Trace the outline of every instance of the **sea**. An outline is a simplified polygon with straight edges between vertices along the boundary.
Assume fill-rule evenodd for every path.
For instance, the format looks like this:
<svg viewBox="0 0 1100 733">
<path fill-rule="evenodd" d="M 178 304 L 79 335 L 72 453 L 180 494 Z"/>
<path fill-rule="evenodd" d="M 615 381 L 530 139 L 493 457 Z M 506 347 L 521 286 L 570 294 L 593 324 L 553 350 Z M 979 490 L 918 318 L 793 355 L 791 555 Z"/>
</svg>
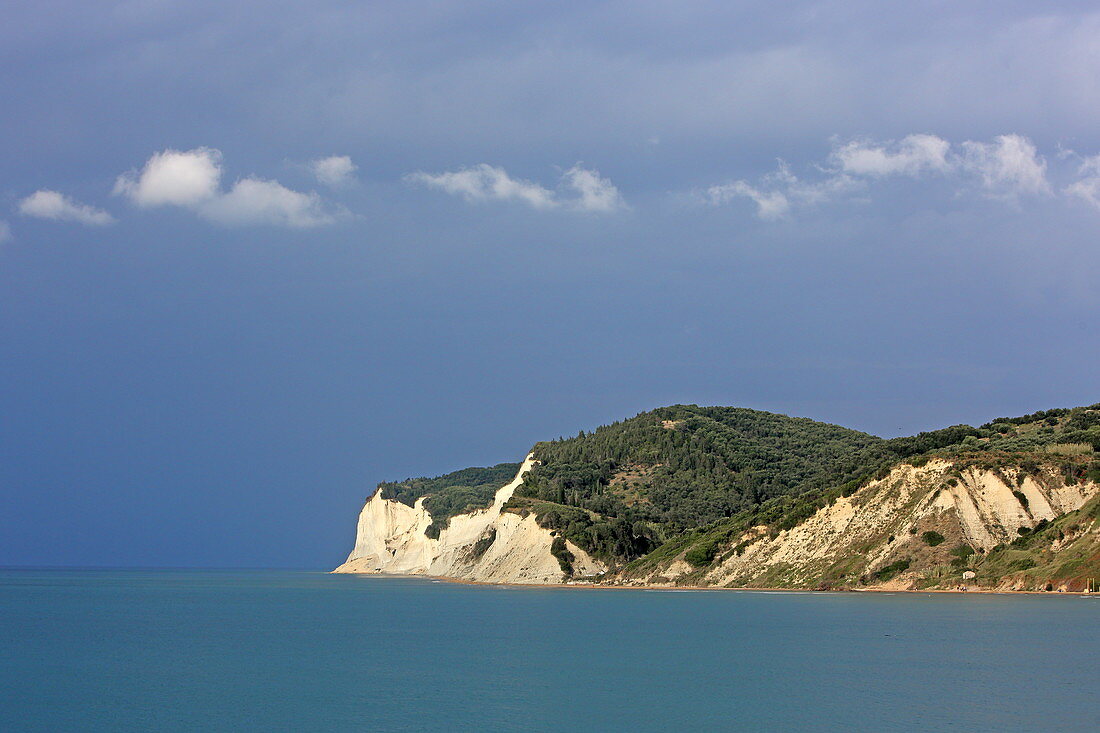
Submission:
<svg viewBox="0 0 1100 733">
<path fill-rule="evenodd" d="M 621 590 L 464 585 L 421 578 L 333 575 L 322 572 L 274 570 L 0 570 L 0 731 L 1009 731 L 1100 731 L 1100 596 Z"/>
</svg>

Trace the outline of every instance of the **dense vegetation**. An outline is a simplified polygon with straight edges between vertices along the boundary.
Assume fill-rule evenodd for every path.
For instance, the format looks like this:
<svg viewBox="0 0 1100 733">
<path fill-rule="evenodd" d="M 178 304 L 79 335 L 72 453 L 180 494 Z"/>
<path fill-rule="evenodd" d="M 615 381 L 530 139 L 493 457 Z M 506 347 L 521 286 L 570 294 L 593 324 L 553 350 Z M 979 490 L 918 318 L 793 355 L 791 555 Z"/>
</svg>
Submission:
<svg viewBox="0 0 1100 733">
<path fill-rule="evenodd" d="M 886 460 L 885 441 L 863 433 L 810 420 L 745 409 L 676 406 L 648 412 L 570 439 L 536 444 L 534 452 L 542 464 L 529 473 L 518 495 L 584 508 L 603 515 L 656 523 L 684 529 L 728 517 L 773 497 L 856 477 L 867 464 Z"/>
<path fill-rule="evenodd" d="M 1064 474 L 1071 481 L 1100 476 L 1100 462 L 1082 463 L 1080 454 L 1100 450 L 1100 406 L 1045 411 L 1018 418 L 1000 418 L 980 427 L 961 425 L 888 440 L 815 421 L 738 408 L 679 406 L 663 408 L 571 438 L 535 445 L 535 456 L 543 463 L 530 473 L 516 495 L 538 502 L 551 517 L 547 523 L 579 546 L 603 558 L 626 562 L 642 557 L 664 543 L 683 551 L 688 562 L 701 568 L 712 562 L 735 536 L 751 526 L 766 525 L 777 531 L 792 528 L 838 497 L 847 496 L 903 459 L 918 464 L 935 455 L 987 465 L 1027 462 L 1030 456 L 1065 456 Z"/>
<path fill-rule="evenodd" d="M 831 491 L 850 493 L 876 473 L 903 458 L 956 444 L 983 431 L 969 426 L 958 426 L 889 441 L 839 426 L 748 409 L 678 405 L 648 412 L 573 438 L 537 444 L 534 451 L 541 464 L 528 475 L 516 495 L 554 505 L 555 519 L 551 524 L 579 546 L 599 556 L 624 562 L 642 556 L 661 543 L 690 530 L 737 517 L 739 527 L 751 521 L 793 525 L 818 509 Z M 716 541 L 692 549 L 688 561 L 699 566 L 710 562 L 718 550 Z M 572 506 L 585 511 L 570 514 Z"/>
</svg>

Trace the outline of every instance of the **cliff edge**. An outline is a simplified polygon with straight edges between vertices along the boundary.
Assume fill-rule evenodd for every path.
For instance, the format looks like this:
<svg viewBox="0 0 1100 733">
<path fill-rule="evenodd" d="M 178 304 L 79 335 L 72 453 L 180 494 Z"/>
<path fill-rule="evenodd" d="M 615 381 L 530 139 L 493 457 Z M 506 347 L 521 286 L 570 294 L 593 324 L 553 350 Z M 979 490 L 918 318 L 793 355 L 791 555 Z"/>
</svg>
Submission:
<svg viewBox="0 0 1100 733">
<path fill-rule="evenodd" d="M 522 463 L 463 469 L 443 476 L 382 483 L 360 511 L 354 549 L 335 572 L 411 574 L 500 583 L 836 589 L 1094 591 L 1100 582 L 1100 406 L 1052 409 L 1014 418 L 999 418 L 979 427 L 957 425 L 908 437 L 885 439 L 839 426 L 742 408 L 678 405 L 658 409 L 570 438 L 538 443 Z"/>
<path fill-rule="evenodd" d="M 368 499 L 359 515 L 355 545 L 345 562 L 333 571 L 337 573 L 381 573 L 423 575 L 487 582 L 535 584 L 554 584 L 563 582 L 566 574 L 559 559 L 553 554 L 555 533 L 538 525 L 534 514 L 522 514 L 503 510 L 536 461 L 531 453 L 525 458 L 513 480 L 496 490 L 490 507 L 453 515 L 436 539 L 427 535 L 435 519 L 424 506 L 425 497 L 418 497 L 412 507 L 394 499 L 384 498 L 381 488 Z M 573 556 L 573 568 L 585 575 L 596 575 L 607 570 L 606 566 L 594 560 L 584 550 L 565 540 L 565 547 Z"/>
</svg>

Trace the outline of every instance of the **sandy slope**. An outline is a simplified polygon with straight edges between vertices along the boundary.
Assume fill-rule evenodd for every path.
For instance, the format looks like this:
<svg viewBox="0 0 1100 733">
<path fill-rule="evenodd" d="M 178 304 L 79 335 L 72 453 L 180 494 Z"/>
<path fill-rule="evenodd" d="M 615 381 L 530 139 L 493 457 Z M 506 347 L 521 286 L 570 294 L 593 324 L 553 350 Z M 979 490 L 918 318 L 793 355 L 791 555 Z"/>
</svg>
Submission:
<svg viewBox="0 0 1100 733">
<path fill-rule="evenodd" d="M 948 566 L 951 549 L 965 543 L 981 553 L 1012 542 L 1023 528 L 1028 529 L 1079 508 L 1100 491 L 1094 482 L 1067 485 L 1055 471 L 1048 469 L 1038 476 L 1018 476 L 1015 468 L 1001 471 L 972 468 L 959 469 L 948 461 L 934 460 L 921 467 L 899 464 L 883 479 L 871 482 L 849 497 L 841 497 L 792 529 L 771 534 L 766 527 L 754 528 L 734 540 L 740 551 L 727 553 L 695 581 L 705 585 L 733 587 L 836 587 L 863 577 L 899 559 L 911 561 L 911 569 L 884 584 L 893 589 L 907 589 L 925 569 Z M 680 557 L 631 581 L 641 584 L 673 584 L 697 571 Z M 943 577 L 940 587 L 956 587 L 962 582 L 961 569 Z M 941 544 L 932 548 L 921 536 L 932 529 L 945 537 Z M 1015 495 L 1015 490 L 1026 496 L 1026 504 Z"/>
</svg>

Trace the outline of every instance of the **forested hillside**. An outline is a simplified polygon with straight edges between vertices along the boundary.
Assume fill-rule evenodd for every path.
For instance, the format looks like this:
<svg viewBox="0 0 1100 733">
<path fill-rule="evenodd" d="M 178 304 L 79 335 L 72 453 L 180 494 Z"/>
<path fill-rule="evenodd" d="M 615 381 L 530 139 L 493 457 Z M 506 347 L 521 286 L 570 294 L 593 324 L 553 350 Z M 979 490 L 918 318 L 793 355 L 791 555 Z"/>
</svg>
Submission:
<svg viewBox="0 0 1100 733">
<path fill-rule="evenodd" d="M 742 408 L 676 405 L 647 412 L 575 437 L 536 444 L 532 452 L 538 461 L 505 507 L 508 511 L 534 516 L 539 523 L 615 568 L 655 562 L 688 549 L 687 560 L 704 568 L 737 537 L 752 527 L 767 526 L 773 534 L 793 527 L 875 479 L 881 479 L 902 461 L 919 466 L 934 457 L 991 470 L 1007 467 L 1037 474 L 1054 466 L 1069 482 L 1100 478 L 1100 464 L 1092 456 L 1100 447 L 1100 405 L 1050 410 L 1014 418 L 998 418 L 979 427 L 960 425 L 903 438 L 885 439 L 830 424 Z M 466 469 L 434 479 L 422 478 L 378 485 L 384 496 L 411 505 L 422 495 L 433 520 L 426 534 L 435 537 L 453 515 L 491 504 L 495 490 L 511 480 L 519 464 L 502 464 L 489 468 Z M 558 557 L 564 569 L 570 565 L 565 551 Z"/>
<path fill-rule="evenodd" d="M 535 510 L 542 525 L 555 529 L 596 556 L 619 562 L 639 557 L 687 530 L 736 516 L 747 516 L 781 498 L 820 493 L 837 486 L 856 486 L 903 457 L 956 443 L 982 432 L 974 427 L 960 426 L 891 441 L 835 425 L 743 408 L 678 405 L 651 411 L 573 438 L 536 444 L 534 454 L 542 463 L 530 473 L 512 501 L 513 508 Z"/>
</svg>

